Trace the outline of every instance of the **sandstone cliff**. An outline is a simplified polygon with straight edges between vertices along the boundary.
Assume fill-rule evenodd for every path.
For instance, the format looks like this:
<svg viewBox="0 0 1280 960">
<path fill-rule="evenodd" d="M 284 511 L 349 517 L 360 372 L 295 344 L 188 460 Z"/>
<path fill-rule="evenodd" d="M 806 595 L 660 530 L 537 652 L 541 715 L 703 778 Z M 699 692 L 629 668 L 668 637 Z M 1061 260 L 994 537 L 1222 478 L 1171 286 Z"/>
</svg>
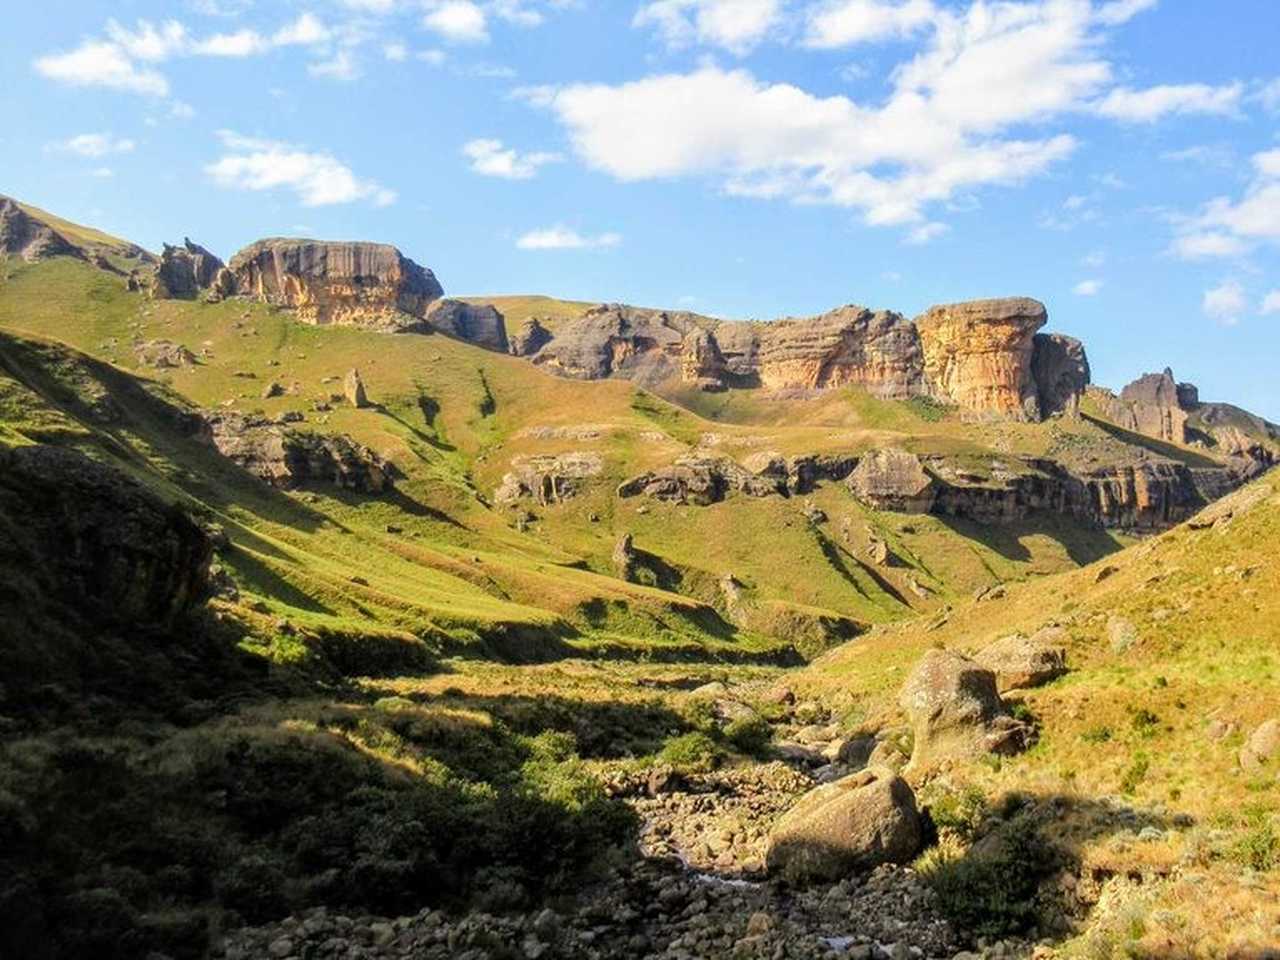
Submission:
<svg viewBox="0 0 1280 960">
<path fill-rule="evenodd" d="M 28 262 L 32 262 L 55 256 L 71 256 L 80 259 L 86 259 L 85 252 L 52 227 L 34 218 L 14 201 L 6 197 L 0 197 L 0 260 L 13 255 Z"/>
<path fill-rule="evenodd" d="M 432 272 L 403 256 L 395 247 L 379 244 L 280 239 L 266 239 L 250 245 L 233 256 L 229 266 L 237 293 L 294 310 L 301 321 L 316 324 L 354 325 L 389 331 L 401 330 L 426 317 L 430 304 L 442 296 L 444 291 Z"/>
<path fill-rule="evenodd" d="M 188 238 L 181 247 L 165 244 L 160 258 L 146 284 L 147 291 L 156 299 L 195 299 L 199 297 L 214 301 L 229 295 L 235 291 L 234 279 L 221 259 Z"/>
</svg>

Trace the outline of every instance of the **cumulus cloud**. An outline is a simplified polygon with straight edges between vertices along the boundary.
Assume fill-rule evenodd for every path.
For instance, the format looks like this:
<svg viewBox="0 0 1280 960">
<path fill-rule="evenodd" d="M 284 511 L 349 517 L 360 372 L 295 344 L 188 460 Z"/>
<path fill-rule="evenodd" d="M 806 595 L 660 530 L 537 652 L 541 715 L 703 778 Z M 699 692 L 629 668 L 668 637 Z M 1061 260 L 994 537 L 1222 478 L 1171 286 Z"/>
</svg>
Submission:
<svg viewBox="0 0 1280 960">
<path fill-rule="evenodd" d="M 830 49 L 909 36 L 935 23 L 939 14 L 931 0 L 837 0 L 819 5 L 810 11 L 807 18 L 804 42 L 808 46 L 821 49 Z"/>
<path fill-rule="evenodd" d="M 99 158 L 107 155 L 132 152 L 137 147 L 133 140 L 125 138 L 117 138 L 109 133 L 84 133 L 50 145 L 54 149 L 77 154 L 84 157 Z"/>
<path fill-rule="evenodd" d="M 476 139 L 465 144 L 461 151 L 471 162 L 471 170 L 481 175 L 513 180 L 527 180 L 533 178 L 542 166 L 563 160 L 559 154 L 548 152 L 521 153 L 514 149 L 506 148 L 500 139 Z"/>
<path fill-rule="evenodd" d="M 360 178 L 348 167 L 327 152 L 313 151 L 286 143 L 244 136 L 224 129 L 218 135 L 226 152 L 221 158 L 205 167 L 205 171 L 215 184 L 224 188 L 259 192 L 284 190 L 293 193 L 304 206 L 313 207 L 368 200 L 377 206 L 386 206 L 396 201 L 396 194 L 374 181 Z"/>
<path fill-rule="evenodd" d="M 1075 295 L 1085 297 L 1091 297 L 1097 295 L 1100 291 L 1102 287 L 1102 282 L 1096 279 L 1082 280 L 1074 286 L 1072 291 Z"/>
<path fill-rule="evenodd" d="M 1231 326 L 1237 324 L 1241 315 L 1247 308 L 1245 293 L 1238 281 L 1228 280 L 1216 287 L 1206 291 L 1202 303 L 1202 309 L 1206 316 L 1224 325 Z"/>
<path fill-rule="evenodd" d="M 651 0 L 642 5 L 633 19 L 633 26 L 639 28 L 654 27 L 669 47 L 678 48 L 696 43 L 721 47 L 740 56 L 750 51 L 778 27 L 782 19 L 783 0 Z"/>
<path fill-rule="evenodd" d="M 1139 13 L 1155 8 L 1160 0 L 1110 0 L 1101 4 L 1096 15 L 1099 22 L 1106 25 L 1119 25 L 1127 22 Z"/>
<path fill-rule="evenodd" d="M 439 0 L 430 7 L 423 17 L 423 26 L 439 35 L 449 42 L 470 44 L 487 43 L 489 39 L 487 14 L 480 5 L 470 0 Z"/>
<path fill-rule="evenodd" d="M 1188 259 L 1211 257 L 1233 257 L 1248 253 L 1258 242 L 1280 242 L 1280 149 L 1257 153 L 1251 158 L 1252 178 L 1241 199 L 1218 197 L 1205 204 L 1196 215 L 1177 219 L 1179 234 L 1173 242 L 1173 252 Z"/>
<path fill-rule="evenodd" d="M 74 87 L 96 87 L 160 97 L 167 96 L 169 89 L 168 80 L 156 70 L 137 64 L 119 47 L 110 43 L 98 41 L 86 41 L 73 51 L 39 58 L 34 63 L 35 71 L 48 78 Z"/>
<path fill-rule="evenodd" d="M 562 224 L 558 224 L 551 227 L 528 232 L 519 237 L 516 242 L 517 247 L 524 250 L 575 250 L 597 248 L 612 248 L 621 244 L 622 238 L 619 233 L 608 232 L 593 236 L 582 234 Z"/>
<path fill-rule="evenodd" d="M 1194 260 L 1237 257 L 1247 252 L 1248 246 L 1236 236 L 1216 231 L 1195 231 L 1176 237 L 1170 251 L 1180 259 Z"/>
<path fill-rule="evenodd" d="M 1237 83 L 1224 86 L 1213 86 L 1201 84 L 1162 85 L 1140 90 L 1121 87 L 1113 90 L 1098 103 L 1097 110 L 1103 116 L 1123 122 L 1152 123 L 1170 114 L 1204 114 L 1231 115 L 1237 113 L 1244 93 L 1244 84 Z"/>
<path fill-rule="evenodd" d="M 949 232 L 951 228 L 947 224 L 939 222 L 928 222 L 913 229 L 908 233 L 905 242 L 912 245 L 925 245 Z"/>
</svg>

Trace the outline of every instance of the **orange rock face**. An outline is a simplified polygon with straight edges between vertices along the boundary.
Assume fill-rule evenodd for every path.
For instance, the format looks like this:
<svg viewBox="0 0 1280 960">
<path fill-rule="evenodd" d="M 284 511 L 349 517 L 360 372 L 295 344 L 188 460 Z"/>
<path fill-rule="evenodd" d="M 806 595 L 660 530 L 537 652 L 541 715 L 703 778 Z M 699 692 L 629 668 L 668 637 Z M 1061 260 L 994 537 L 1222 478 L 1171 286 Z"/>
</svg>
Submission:
<svg viewBox="0 0 1280 960">
<path fill-rule="evenodd" d="M 1034 335 L 1048 320 L 1044 305 L 1029 298 L 1009 298 L 936 306 L 915 320 L 923 352 L 925 378 L 934 396 L 966 411 L 1017 420 L 1038 420 L 1040 415 L 1037 391 L 1031 369 Z"/>
</svg>

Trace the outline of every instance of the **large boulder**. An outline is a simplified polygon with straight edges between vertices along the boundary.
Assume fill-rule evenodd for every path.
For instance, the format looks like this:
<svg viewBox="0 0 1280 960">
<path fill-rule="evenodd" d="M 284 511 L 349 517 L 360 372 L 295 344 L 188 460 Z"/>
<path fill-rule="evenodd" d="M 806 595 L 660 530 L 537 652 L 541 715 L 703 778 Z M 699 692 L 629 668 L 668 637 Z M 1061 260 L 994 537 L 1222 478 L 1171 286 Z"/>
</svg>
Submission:
<svg viewBox="0 0 1280 960">
<path fill-rule="evenodd" d="M 440 299 L 431 304 L 426 312 L 426 325 L 439 332 L 496 351 L 505 353 L 509 351 L 509 344 L 503 315 L 491 304 L 477 305 L 453 299 Z"/>
<path fill-rule="evenodd" d="M 923 350 L 925 379 L 936 398 L 956 405 L 967 412 L 1020 420 L 1039 420 L 1040 414 L 1036 383 L 1031 369 L 1035 334 L 1048 321 L 1045 305 L 1029 298 L 1005 298 L 936 306 L 915 320 Z"/>
<path fill-rule="evenodd" d="M 233 256 L 229 266 L 237 294 L 293 310 L 298 319 L 308 323 L 352 325 L 384 331 L 410 330 L 427 316 L 429 305 L 443 295 L 443 289 L 432 272 L 402 255 L 394 246 L 359 242 L 330 242 L 274 238 L 253 243 Z"/>
<path fill-rule="evenodd" d="M 1257 773 L 1269 768 L 1280 773 L 1280 719 L 1270 719 L 1255 729 L 1240 751 L 1239 758 L 1241 766 L 1248 771 Z"/>
<path fill-rule="evenodd" d="M 197 362 L 195 355 L 183 345 L 168 340 L 160 339 L 137 343 L 134 347 L 134 354 L 140 364 L 159 369 L 173 369 L 194 366 Z"/>
<path fill-rule="evenodd" d="M 863 457 L 848 478 L 848 487 L 856 498 L 874 509 L 906 513 L 928 513 L 933 507 L 938 494 L 938 486 L 934 477 L 926 470 L 918 457 L 906 451 L 895 449 L 874 450 Z"/>
<path fill-rule="evenodd" d="M 1018 753 L 1030 745 L 1034 738 L 1034 729 L 1011 716 L 999 695 L 994 673 L 961 654 L 935 648 L 926 653 L 906 682 L 900 694 L 899 702 L 911 721 L 914 739 L 911 767 L 916 770 L 927 769 L 945 761 L 968 759 L 990 753 L 1006 755 Z"/>
<path fill-rule="evenodd" d="M 872 767 L 808 792 L 775 824 L 767 841 L 766 862 L 769 871 L 792 882 L 836 881 L 856 870 L 865 870 L 887 863 L 903 864 L 910 861 L 922 847 L 924 831 L 913 793 L 907 783 L 886 767 Z"/>
<path fill-rule="evenodd" d="M 1066 673 L 1065 631 L 1054 626 L 1040 630 L 1031 637 L 1014 634 L 998 640 L 982 650 L 974 658 L 976 663 L 995 674 L 997 690 L 1002 693 L 1013 690 L 1036 687 Z"/>
</svg>

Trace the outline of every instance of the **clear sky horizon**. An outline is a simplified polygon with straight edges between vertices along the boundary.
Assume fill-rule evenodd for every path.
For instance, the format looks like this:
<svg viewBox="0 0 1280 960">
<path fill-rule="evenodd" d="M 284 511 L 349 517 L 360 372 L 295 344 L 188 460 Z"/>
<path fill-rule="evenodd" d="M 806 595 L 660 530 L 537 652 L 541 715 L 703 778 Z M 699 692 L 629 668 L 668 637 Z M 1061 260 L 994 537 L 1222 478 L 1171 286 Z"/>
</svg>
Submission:
<svg viewBox="0 0 1280 960">
<path fill-rule="evenodd" d="M 260 236 L 293 235 L 388 242 L 435 271 L 450 295 L 528 293 L 686 309 L 733 318 L 799 317 L 853 302 L 915 316 L 933 303 L 1003 295 L 1030 295 L 1048 304 L 1051 328 L 1085 340 L 1098 384 L 1117 388 L 1142 373 L 1170 367 L 1208 400 L 1226 400 L 1280 421 L 1280 137 L 1280 5 L 1270 0 L 1017 0 L 272 0 L 70 0 L 7 9 L 0 47 L 5 124 L 0 133 L 0 192 L 153 248 L 189 236 L 225 258 Z"/>
</svg>

